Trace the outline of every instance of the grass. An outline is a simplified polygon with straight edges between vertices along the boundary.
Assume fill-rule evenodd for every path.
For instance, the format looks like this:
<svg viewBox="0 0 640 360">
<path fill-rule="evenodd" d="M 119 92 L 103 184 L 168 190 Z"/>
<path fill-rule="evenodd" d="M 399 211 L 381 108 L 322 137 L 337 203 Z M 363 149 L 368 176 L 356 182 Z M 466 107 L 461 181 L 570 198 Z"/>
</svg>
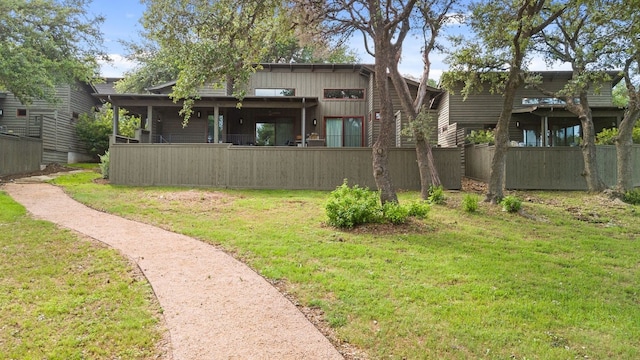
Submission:
<svg viewBox="0 0 640 360">
<path fill-rule="evenodd" d="M 478 358 L 497 359 L 640 358 L 640 241 L 640 208 L 613 202 L 600 196 L 576 192 L 541 192 L 513 193 L 523 201 L 523 213 L 517 214 L 503 213 L 499 207 L 480 203 L 476 212 L 470 214 L 462 209 L 463 193 L 447 193 L 447 204 L 433 207 L 427 219 L 397 227 L 385 226 L 360 227 L 350 231 L 339 231 L 325 225 L 323 206 L 328 193 L 308 191 L 254 191 L 169 188 L 143 188 L 93 184 L 90 180 L 98 174 L 79 174 L 57 180 L 72 196 L 96 208 L 180 232 L 220 246 L 239 257 L 267 278 L 286 282 L 289 291 L 304 305 L 323 309 L 328 323 L 341 339 L 365 350 L 371 358 L 410 359 L 455 359 Z M 401 202 L 416 199 L 417 193 L 401 193 Z"/>
<path fill-rule="evenodd" d="M 163 334 L 159 326 L 159 307 L 150 286 L 128 261 L 114 251 L 43 221 L 34 220 L 26 215 L 25 209 L 0 191 L 0 247 L 3 253 L 0 266 L 0 359 L 154 359 L 162 352 L 158 345 Z"/>
</svg>

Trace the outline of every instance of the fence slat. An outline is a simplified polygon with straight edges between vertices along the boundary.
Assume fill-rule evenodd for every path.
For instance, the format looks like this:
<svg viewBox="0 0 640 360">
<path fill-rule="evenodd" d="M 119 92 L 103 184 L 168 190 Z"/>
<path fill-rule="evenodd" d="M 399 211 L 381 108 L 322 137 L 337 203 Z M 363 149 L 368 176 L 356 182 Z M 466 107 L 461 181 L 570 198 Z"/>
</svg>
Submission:
<svg viewBox="0 0 640 360">
<path fill-rule="evenodd" d="M 41 138 L 39 139 L 0 134 L 0 175 L 3 176 L 30 172 L 39 170 L 42 160 L 42 151 L 43 147 Z"/>
</svg>

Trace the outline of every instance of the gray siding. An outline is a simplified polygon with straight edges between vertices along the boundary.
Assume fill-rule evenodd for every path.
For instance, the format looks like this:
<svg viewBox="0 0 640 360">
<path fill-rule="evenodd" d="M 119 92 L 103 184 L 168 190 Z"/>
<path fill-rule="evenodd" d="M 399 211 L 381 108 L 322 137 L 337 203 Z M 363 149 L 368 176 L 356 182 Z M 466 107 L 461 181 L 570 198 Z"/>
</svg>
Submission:
<svg viewBox="0 0 640 360">
<path fill-rule="evenodd" d="M 53 162 L 66 163 L 69 157 L 69 153 L 78 153 L 82 154 L 86 152 L 85 146 L 78 140 L 75 129 L 77 120 L 73 114 L 92 113 L 94 106 L 98 104 L 98 100 L 91 96 L 92 90 L 89 86 L 82 84 L 76 85 L 62 85 L 56 86 L 56 96 L 58 103 L 52 104 L 40 99 L 34 99 L 32 104 L 27 106 L 22 104 L 12 94 L 8 94 L 3 104 L 4 115 L 0 120 L 0 125 L 4 126 L 17 134 L 42 138 L 42 163 L 49 163 Z M 18 109 L 26 109 L 27 116 L 17 116 Z"/>
<path fill-rule="evenodd" d="M 250 147 L 207 144 L 167 145 L 116 144 L 111 146 L 110 178 L 112 183 L 128 185 L 163 185 L 250 188 L 301 189 L 331 190 L 340 185 L 346 177 L 351 184 L 375 188 L 372 168 L 371 149 L 361 148 L 307 148 L 285 147 Z M 396 189 L 418 190 L 420 185 L 414 149 L 391 149 L 390 154 L 391 172 Z M 460 152 L 456 149 L 434 149 L 434 155 L 443 185 L 450 189 L 459 189 L 461 185 Z"/>
<path fill-rule="evenodd" d="M 39 170 L 42 158 L 42 141 L 37 139 L 0 134 L 0 176 L 24 173 Z"/>
<path fill-rule="evenodd" d="M 457 122 L 461 128 L 465 124 L 475 124 L 496 123 L 501 111 L 503 102 L 503 98 L 501 94 L 491 94 L 486 87 L 481 93 L 476 93 L 469 95 L 465 100 L 459 91 L 462 87 L 462 85 L 450 95 L 449 106 L 449 122 Z M 590 90 L 589 97 L 590 106 L 594 107 L 601 106 L 612 106 L 612 93 L 611 82 L 606 82 L 597 89 Z M 566 73 L 565 75 L 546 75 L 542 87 L 552 91 L 556 91 L 562 88 L 570 78 Z M 547 97 L 532 87 L 528 89 L 522 88 L 517 91 L 513 104 L 516 107 L 521 107 L 523 98 L 528 98 Z M 445 125 L 440 121 L 439 126 Z"/>
<path fill-rule="evenodd" d="M 259 71 L 252 76 L 247 93 L 254 96 L 256 88 L 294 88 L 296 97 L 317 97 L 319 102 L 317 108 L 309 110 L 306 126 L 307 132 L 316 131 L 321 138 L 325 138 L 325 129 L 324 118 L 329 117 L 362 117 L 365 127 L 368 113 L 367 99 L 370 95 L 369 90 L 369 78 L 358 71 L 325 71 L 321 70 L 315 71 L 295 71 L 287 69 L 278 69 L 270 71 Z M 365 89 L 365 99 L 359 100 L 341 100 L 323 99 L 323 89 L 347 89 L 349 88 Z M 319 121 L 315 130 L 311 124 L 313 117 Z M 366 128 L 363 137 L 366 139 Z"/>
</svg>

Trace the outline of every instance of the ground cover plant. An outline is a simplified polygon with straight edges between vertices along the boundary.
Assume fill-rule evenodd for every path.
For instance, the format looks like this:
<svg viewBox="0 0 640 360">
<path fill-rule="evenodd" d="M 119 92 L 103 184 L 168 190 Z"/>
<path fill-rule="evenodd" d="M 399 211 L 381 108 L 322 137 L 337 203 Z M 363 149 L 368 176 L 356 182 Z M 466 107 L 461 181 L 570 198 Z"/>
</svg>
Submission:
<svg viewBox="0 0 640 360">
<path fill-rule="evenodd" d="M 160 309 L 149 285 L 132 264 L 116 252 L 101 245 L 79 237 L 71 232 L 59 229 L 50 223 L 34 220 L 27 215 L 25 209 L 0 190 L 0 247 L 2 251 L 0 266 L 0 359 L 157 359 L 164 352 L 159 345 L 163 336 L 159 314 Z"/>
<path fill-rule="evenodd" d="M 340 341 L 355 345 L 374 359 L 463 359 L 474 358 L 499 359 L 640 358 L 640 263 L 639 259 L 640 208 L 601 196 L 577 192 L 525 192 L 509 194 L 522 201 L 520 211 L 515 213 L 503 212 L 501 207 L 480 203 L 478 211 L 470 214 L 461 208 L 465 192 L 446 192 L 447 203 L 432 206 L 426 219 L 412 219 L 403 225 L 373 224 L 342 231 L 328 225 L 324 207 L 329 192 L 124 187 L 92 183 L 99 174 L 77 174 L 57 180 L 72 196 L 96 208 L 177 231 L 220 246 L 247 263 L 268 279 L 283 285 L 303 305 L 314 308 L 321 313 Z M 406 203 L 419 198 L 419 193 L 400 193 L 400 201 Z"/>
</svg>

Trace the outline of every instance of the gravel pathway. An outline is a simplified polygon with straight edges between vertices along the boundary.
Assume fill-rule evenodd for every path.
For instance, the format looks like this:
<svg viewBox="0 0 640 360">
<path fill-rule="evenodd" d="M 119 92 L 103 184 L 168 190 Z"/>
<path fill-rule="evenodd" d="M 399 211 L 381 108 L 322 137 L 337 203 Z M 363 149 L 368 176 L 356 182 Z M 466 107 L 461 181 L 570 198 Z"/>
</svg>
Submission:
<svg viewBox="0 0 640 360">
<path fill-rule="evenodd" d="M 173 360 L 192 359 L 343 359 L 333 346 L 305 317 L 297 308 L 264 279 L 245 265 L 215 247 L 185 236 L 166 231 L 156 227 L 93 210 L 69 198 L 60 188 L 45 183 L 10 183 L 1 188 L 5 191 L 36 217 L 79 232 L 109 245 L 135 261 L 151 284 L 159 300 L 170 336 Z"/>
</svg>

